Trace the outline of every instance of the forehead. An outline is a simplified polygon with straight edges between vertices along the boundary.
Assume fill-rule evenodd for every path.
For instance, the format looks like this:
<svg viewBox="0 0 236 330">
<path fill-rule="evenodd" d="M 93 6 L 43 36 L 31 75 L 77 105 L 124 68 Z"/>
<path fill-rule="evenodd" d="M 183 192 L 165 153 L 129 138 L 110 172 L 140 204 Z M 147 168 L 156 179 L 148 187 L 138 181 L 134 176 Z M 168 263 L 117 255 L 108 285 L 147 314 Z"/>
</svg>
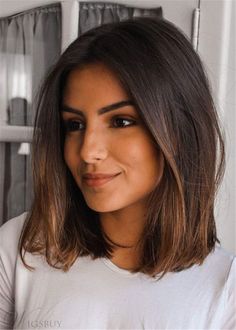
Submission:
<svg viewBox="0 0 236 330">
<path fill-rule="evenodd" d="M 82 102 L 85 97 L 87 100 L 89 95 L 91 99 L 99 98 L 100 100 L 105 99 L 107 103 L 111 97 L 110 101 L 114 101 L 114 97 L 117 98 L 121 98 L 128 97 L 127 93 L 120 82 L 115 73 L 111 71 L 108 67 L 101 63 L 95 63 L 93 64 L 89 64 L 80 68 L 77 68 L 70 72 L 67 79 L 63 95 L 67 101 L 73 98 L 79 97 Z"/>
</svg>

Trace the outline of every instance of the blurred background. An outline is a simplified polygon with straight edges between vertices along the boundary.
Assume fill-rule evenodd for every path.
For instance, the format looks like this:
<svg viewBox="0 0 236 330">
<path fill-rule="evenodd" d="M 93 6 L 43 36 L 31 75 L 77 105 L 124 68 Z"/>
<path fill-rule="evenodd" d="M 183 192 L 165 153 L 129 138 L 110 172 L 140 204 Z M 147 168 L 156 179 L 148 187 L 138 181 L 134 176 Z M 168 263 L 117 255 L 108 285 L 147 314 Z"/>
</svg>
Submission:
<svg viewBox="0 0 236 330">
<path fill-rule="evenodd" d="M 0 0 L 0 152 L 0 225 L 30 208 L 33 196 L 31 168 L 30 164 L 31 156 L 32 127 L 35 114 L 35 99 L 39 85 L 48 69 L 58 58 L 65 48 L 80 34 L 96 26 L 109 22 L 119 21 L 138 16 L 146 16 L 163 17 L 171 21 L 185 33 L 202 59 L 211 84 L 212 92 L 225 135 L 226 143 L 226 173 L 222 184 L 217 196 L 215 212 L 218 234 L 222 246 L 230 252 L 236 253 L 236 156 L 235 148 L 236 143 L 236 67 L 235 63 L 236 55 L 236 0 L 134 0 L 86 1 L 66 0 L 62 1 L 48 0 Z"/>
</svg>

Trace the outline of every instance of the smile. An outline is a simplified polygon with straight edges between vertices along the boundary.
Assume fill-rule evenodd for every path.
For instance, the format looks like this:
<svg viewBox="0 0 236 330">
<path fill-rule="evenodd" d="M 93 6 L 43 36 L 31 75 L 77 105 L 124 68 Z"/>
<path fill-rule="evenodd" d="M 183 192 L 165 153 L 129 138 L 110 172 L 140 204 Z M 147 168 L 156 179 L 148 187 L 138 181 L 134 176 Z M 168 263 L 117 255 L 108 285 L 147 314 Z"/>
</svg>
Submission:
<svg viewBox="0 0 236 330">
<path fill-rule="evenodd" d="M 110 177 L 104 178 L 98 178 L 94 179 L 90 178 L 85 178 L 83 179 L 86 185 L 90 187 L 98 187 L 103 185 L 109 182 L 119 175 L 120 174 L 122 173 L 119 173 L 115 175 Z"/>
</svg>

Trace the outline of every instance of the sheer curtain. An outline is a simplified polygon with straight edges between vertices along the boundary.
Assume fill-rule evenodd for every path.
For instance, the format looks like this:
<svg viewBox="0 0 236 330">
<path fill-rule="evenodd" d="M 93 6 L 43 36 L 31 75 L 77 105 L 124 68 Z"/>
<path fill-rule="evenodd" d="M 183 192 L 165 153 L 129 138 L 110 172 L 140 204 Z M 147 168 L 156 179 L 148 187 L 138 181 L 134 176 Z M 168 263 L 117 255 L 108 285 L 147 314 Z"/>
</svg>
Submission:
<svg viewBox="0 0 236 330">
<path fill-rule="evenodd" d="M 61 7 L 58 2 L 57 4 L 50 5 L 29 10 L 10 17 L 0 18 L 0 64 L 1 68 L 0 79 L 1 96 L 0 97 L 0 121 L 1 125 L 18 126 L 32 126 L 35 114 L 35 107 L 34 100 L 40 83 L 48 68 L 56 61 L 60 54 L 61 50 Z M 29 209 L 33 198 L 32 178 L 30 162 L 30 144 L 23 141 L 7 143 L 1 142 L 1 157 L 5 164 L 1 164 L 0 179 L 1 188 L 3 191 L 1 203 L 3 204 L 3 222 Z"/>
<path fill-rule="evenodd" d="M 79 35 L 85 32 L 90 29 L 100 25 L 112 22 L 116 22 L 136 17 L 145 16 L 162 17 L 162 9 L 160 6 L 155 8 L 142 8 L 132 7 L 115 3 L 103 2 L 105 3 L 97 2 L 79 2 Z"/>
</svg>

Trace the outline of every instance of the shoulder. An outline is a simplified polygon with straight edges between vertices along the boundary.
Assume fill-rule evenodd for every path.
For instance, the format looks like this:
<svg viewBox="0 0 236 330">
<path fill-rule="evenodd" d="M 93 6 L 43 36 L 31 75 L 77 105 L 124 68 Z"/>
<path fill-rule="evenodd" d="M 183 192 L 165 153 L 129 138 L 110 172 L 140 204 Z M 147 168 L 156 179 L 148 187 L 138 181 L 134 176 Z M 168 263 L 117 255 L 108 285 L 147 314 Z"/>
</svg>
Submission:
<svg viewBox="0 0 236 330">
<path fill-rule="evenodd" d="M 205 278 L 209 278 L 210 281 L 211 279 L 212 284 L 214 283 L 218 283 L 218 285 L 226 284 L 230 278 L 230 277 L 236 274 L 232 274 L 233 270 L 234 269 L 235 269 L 236 256 L 232 253 L 226 250 L 218 244 L 217 244 L 212 252 L 206 258 L 201 266 L 199 266 L 204 277 Z"/>
<path fill-rule="evenodd" d="M 11 235 L 16 236 L 20 235 L 22 229 L 26 219 L 28 212 L 25 212 L 20 215 L 11 219 L 6 222 L 1 226 L 0 227 L 0 235 L 3 237 L 10 234 Z"/>
<path fill-rule="evenodd" d="M 8 255 L 14 253 L 14 255 L 17 251 L 18 242 L 25 222 L 28 212 L 25 212 L 20 215 L 9 220 L 3 224 L 0 228 L 0 254 L 4 254 L 6 253 Z"/>
<path fill-rule="evenodd" d="M 218 289 L 218 294 L 222 292 L 225 323 L 224 325 L 225 327 L 227 323 L 227 329 L 230 324 L 234 324 L 236 327 L 236 316 L 235 312 L 236 296 L 236 257 L 233 253 L 229 252 L 220 246 L 216 245 L 215 249 L 207 258 L 205 262 L 205 278 L 209 278 L 208 284 L 213 283 Z"/>
<path fill-rule="evenodd" d="M 17 235 L 21 230 L 24 224 L 28 212 L 25 212 L 20 215 L 13 218 L 7 221 L 1 226 L 0 227 L 0 233 L 1 235 L 10 234 Z"/>
<path fill-rule="evenodd" d="M 220 247 L 217 247 L 215 251 L 211 257 L 211 264 L 213 267 L 213 262 L 215 262 L 214 269 L 215 273 L 218 274 L 219 279 L 224 285 L 223 297 L 224 297 L 223 311 L 223 315 L 221 329 L 236 329 L 236 315 L 235 311 L 236 301 L 236 256 Z"/>
<path fill-rule="evenodd" d="M 208 255 L 205 259 L 202 264 L 196 264 L 189 268 L 169 276 L 169 283 L 167 278 L 168 287 L 171 287 L 171 297 L 169 301 L 172 302 L 174 296 L 179 305 L 178 309 L 178 313 L 187 319 L 188 318 L 192 326 L 188 328 L 194 328 L 194 325 L 198 324 L 198 328 L 205 329 L 207 324 L 207 328 L 222 329 L 236 329 L 235 312 L 235 304 L 232 303 L 235 301 L 235 291 L 236 277 L 235 270 L 236 262 L 235 255 L 229 252 L 219 245 L 216 245 L 214 249 Z M 188 311 L 188 316 L 183 315 Z M 179 297 L 183 297 L 184 298 L 179 301 Z M 196 309 L 198 312 L 196 315 Z"/>
<path fill-rule="evenodd" d="M 235 266 L 236 255 L 224 249 L 224 248 L 217 244 L 215 247 L 214 251 L 209 254 L 205 262 L 206 264 L 206 268 L 209 269 L 217 271 L 218 269 L 217 273 L 221 273 L 225 276 L 228 277 L 229 273 Z"/>
<path fill-rule="evenodd" d="M 223 248 L 218 246 L 217 245 L 215 251 L 212 256 L 211 265 L 215 271 L 215 274 L 217 270 L 218 272 L 221 276 L 220 275 L 220 280 L 224 280 L 225 282 L 225 288 L 226 302 L 230 297 L 234 296 L 234 300 L 236 296 L 236 255 L 227 251 Z"/>
<path fill-rule="evenodd" d="M 205 298 L 212 301 L 216 301 L 216 297 L 220 296 L 224 299 L 228 295 L 228 291 L 232 290 L 233 278 L 235 278 L 235 255 L 229 252 L 219 245 L 217 244 L 214 249 L 208 255 L 205 259 L 202 264 L 197 264 L 183 271 L 176 273 L 175 277 L 177 281 L 181 284 L 179 287 L 190 292 L 193 287 L 197 290 L 194 294 L 198 295 L 200 291 L 205 300 Z"/>
<path fill-rule="evenodd" d="M 16 273 L 16 269 L 18 250 L 18 244 L 20 236 L 27 215 L 27 211 L 19 216 L 9 220 L 0 227 L 0 292 L 0 329 L 5 328 L 13 329 L 14 301 L 14 291 L 15 287 L 14 285 Z"/>
</svg>

